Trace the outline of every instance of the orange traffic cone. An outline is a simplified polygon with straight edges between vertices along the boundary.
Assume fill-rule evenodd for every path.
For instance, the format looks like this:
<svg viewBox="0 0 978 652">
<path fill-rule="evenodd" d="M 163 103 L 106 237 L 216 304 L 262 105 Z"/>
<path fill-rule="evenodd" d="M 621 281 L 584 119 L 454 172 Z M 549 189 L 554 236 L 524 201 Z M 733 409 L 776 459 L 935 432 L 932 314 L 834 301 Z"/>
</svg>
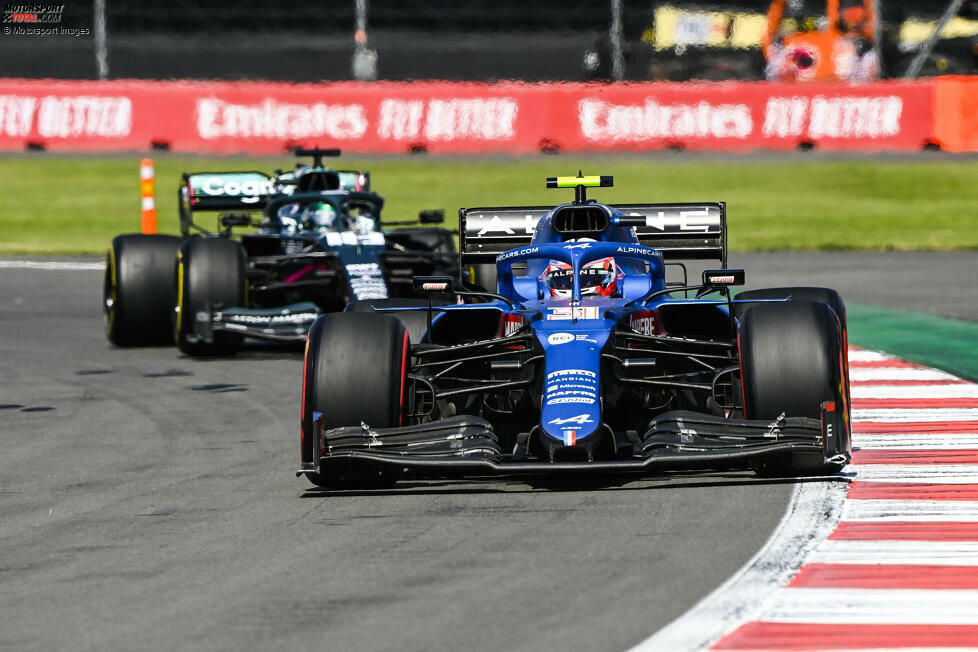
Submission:
<svg viewBox="0 0 978 652">
<path fill-rule="evenodd" d="M 153 162 L 151 158 L 146 158 L 141 161 L 140 168 L 141 206 L 141 213 L 142 233 L 147 234 L 155 234 L 157 231 L 157 217 L 155 203 L 155 171 Z"/>
</svg>

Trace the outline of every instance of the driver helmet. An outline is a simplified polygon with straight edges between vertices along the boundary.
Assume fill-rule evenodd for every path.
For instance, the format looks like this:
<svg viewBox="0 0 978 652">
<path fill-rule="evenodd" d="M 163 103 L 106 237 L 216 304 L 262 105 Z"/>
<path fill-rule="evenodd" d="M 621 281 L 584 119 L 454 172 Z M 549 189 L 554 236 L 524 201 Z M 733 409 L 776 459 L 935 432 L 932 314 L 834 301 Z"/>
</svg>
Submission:
<svg viewBox="0 0 978 652">
<path fill-rule="evenodd" d="M 306 210 L 306 216 L 305 216 L 307 227 L 311 229 L 332 227 L 336 219 L 337 213 L 335 209 L 331 204 L 324 202 L 318 202 L 309 205 Z"/>
<path fill-rule="evenodd" d="M 614 296 L 617 291 L 619 272 L 613 257 L 608 257 L 586 263 L 580 270 L 581 295 Z M 562 261 L 550 260 L 543 274 L 544 283 L 550 291 L 551 297 L 566 299 L 572 298 L 573 283 L 573 269 L 571 265 Z"/>
</svg>

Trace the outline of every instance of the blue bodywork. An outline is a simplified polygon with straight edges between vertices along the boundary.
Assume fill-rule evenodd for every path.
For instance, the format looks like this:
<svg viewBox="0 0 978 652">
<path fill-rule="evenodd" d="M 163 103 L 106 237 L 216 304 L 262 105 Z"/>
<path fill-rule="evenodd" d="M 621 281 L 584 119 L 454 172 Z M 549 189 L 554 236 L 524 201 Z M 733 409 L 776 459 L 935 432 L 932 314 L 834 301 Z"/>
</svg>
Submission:
<svg viewBox="0 0 978 652">
<path fill-rule="evenodd" d="M 498 308 L 502 314 L 519 315 L 527 321 L 545 355 L 543 393 L 540 418 L 541 431 L 557 446 L 587 445 L 588 438 L 596 438 L 602 423 L 602 399 L 601 370 L 602 354 L 614 329 L 624 324 L 627 329 L 633 315 L 650 312 L 665 303 L 696 303 L 715 307 L 726 315 L 726 300 L 677 300 L 663 294 L 644 301 L 649 294 L 666 290 L 665 266 L 662 252 L 640 244 L 632 227 L 618 223 L 626 215 L 613 207 L 592 202 L 587 206 L 607 211 L 609 226 L 590 241 L 564 241 L 566 237 L 553 228 L 553 218 L 561 209 L 575 205 L 567 204 L 556 207 L 537 224 L 531 244 L 506 251 L 497 256 L 497 293 L 514 304 L 514 309 L 498 299 L 488 304 Z M 611 256 L 624 276 L 619 278 L 616 296 L 581 295 L 580 270 L 585 264 Z M 574 284 L 570 300 L 551 297 L 541 277 L 551 260 L 565 262 L 573 268 Z M 486 304 L 442 307 L 444 312 L 477 308 L 486 309 Z M 516 263 L 526 263 L 526 274 L 514 274 L 513 268 Z"/>
<path fill-rule="evenodd" d="M 730 287 L 744 284 L 744 270 L 727 269 L 724 204 L 603 204 L 586 200 L 585 187 L 612 186 L 611 177 L 582 177 L 548 178 L 548 187 L 575 187 L 575 202 L 554 207 L 519 206 L 460 209 L 460 266 L 480 265 L 495 273 L 495 282 L 460 288 L 450 276 L 414 276 L 413 289 L 430 297 L 429 305 L 405 304 L 373 309 L 399 318 L 403 331 L 388 317 L 375 325 L 396 342 L 413 326 L 401 363 L 378 360 L 402 380 L 400 423 L 376 428 L 373 414 L 303 420 L 300 470 L 319 486 L 342 486 L 348 477 L 379 483 L 403 473 L 522 475 L 641 472 L 653 469 L 714 468 L 750 462 L 759 473 L 789 461 L 793 472 L 841 468 L 849 458 L 848 422 L 843 367 L 835 368 L 838 329 L 814 343 L 824 348 L 829 387 L 838 388 L 827 401 L 819 385 L 810 391 L 818 395 L 803 417 L 759 414 L 749 419 L 743 377 L 744 364 L 736 314 L 744 314 L 747 335 L 753 312 L 734 305 L 786 298 L 731 299 Z M 310 333 L 306 372 L 328 379 L 335 368 L 357 370 L 345 356 L 322 353 L 336 328 L 362 329 L 363 321 L 322 317 Z M 677 259 L 721 260 L 721 268 L 702 270 L 702 283 L 667 283 L 665 269 Z M 778 351 L 795 332 L 786 331 L 771 340 Z M 311 409 L 318 409 L 319 394 L 306 393 Z M 365 352 L 356 362 L 376 359 Z"/>
<path fill-rule="evenodd" d="M 544 433 L 567 445 L 572 445 L 596 433 L 601 421 L 600 381 L 601 355 L 609 336 L 622 314 L 607 314 L 612 309 L 628 310 L 627 305 L 639 300 L 651 291 L 666 288 L 662 253 L 634 242 L 605 240 L 597 242 L 542 243 L 514 249 L 497 257 L 498 292 L 526 310 L 539 311 L 539 317 L 530 324 L 545 355 L 545 382 L 540 424 Z M 586 263 L 612 256 L 625 272 L 619 297 L 590 296 L 582 297 L 579 272 Z M 542 285 L 540 276 L 550 259 L 568 263 L 574 269 L 572 299 L 553 299 Z M 516 278 L 512 272 L 513 263 L 526 261 L 528 275 Z M 537 238 L 546 237 L 550 230 L 538 229 Z M 608 230 L 631 231 L 614 227 Z"/>
</svg>

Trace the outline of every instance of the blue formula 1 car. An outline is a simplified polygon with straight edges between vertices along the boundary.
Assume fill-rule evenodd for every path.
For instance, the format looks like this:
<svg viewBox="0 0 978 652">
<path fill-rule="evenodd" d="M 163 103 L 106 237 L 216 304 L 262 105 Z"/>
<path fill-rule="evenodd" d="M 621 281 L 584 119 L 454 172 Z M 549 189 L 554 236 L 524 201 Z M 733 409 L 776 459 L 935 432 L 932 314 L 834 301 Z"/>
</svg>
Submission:
<svg viewBox="0 0 978 652">
<path fill-rule="evenodd" d="M 438 226 L 443 220 L 443 211 L 422 211 L 415 222 L 382 221 L 383 197 L 370 190 L 370 175 L 365 171 L 329 169 L 323 165 L 323 156 L 339 156 L 339 150 L 299 149 L 296 155 L 313 157 L 312 165 L 299 164 L 289 172 L 219 172 L 183 174 L 179 192 L 181 236 L 131 234 L 114 239 L 107 258 L 104 299 L 108 338 L 118 346 L 175 342 L 182 352 L 192 355 L 231 354 L 245 337 L 302 342 L 314 320 L 324 312 L 367 309 L 395 299 L 412 298 L 412 276 L 420 274 L 454 274 L 458 268 L 454 232 Z M 218 212 L 216 232 L 209 230 L 196 221 L 201 213 Z M 242 227 L 249 230 L 240 234 L 232 230 Z M 387 226 L 412 226 L 390 230 Z"/>
<path fill-rule="evenodd" d="M 321 487 L 387 487 L 403 474 L 539 476 L 553 474 L 618 473 L 750 465 L 758 474 L 794 476 L 836 472 L 851 456 L 844 303 L 836 292 L 822 288 L 779 288 L 731 294 L 731 287 L 745 284 L 744 270 L 726 268 L 726 211 L 723 203 L 608 205 L 586 199 L 587 186 L 612 186 L 612 177 L 579 177 L 548 178 L 548 187 L 575 187 L 575 202 L 557 206 L 462 209 L 460 267 L 495 260 L 498 285 L 493 293 L 461 287 L 448 276 L 414 277 L 415 290 L 429 297 L 449 295 L 454 301 L 321 316 L 310 329 L 304 367 L 301 426 L 301 473 Z M 702 283 L 688 284 L 685 261 L 719 259 L 721 267 L 702 271 Z M 682 280 L 667 281 L 666 269 L 681 271 Z"/>
</svg>

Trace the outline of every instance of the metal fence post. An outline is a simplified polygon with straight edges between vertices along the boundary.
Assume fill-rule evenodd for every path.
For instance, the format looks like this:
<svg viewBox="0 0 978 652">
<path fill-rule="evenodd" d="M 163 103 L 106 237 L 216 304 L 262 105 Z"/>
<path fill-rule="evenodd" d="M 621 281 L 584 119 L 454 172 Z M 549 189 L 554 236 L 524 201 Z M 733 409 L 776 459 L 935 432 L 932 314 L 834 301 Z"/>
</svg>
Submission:
<svg viewBox="0 0 978 652">
<path fill-rule="evenodd" d="M 611 18 L 609 32 L 609 38 L 611 53 L 611 76 L 614 81 L 620 81 L 624 78 L 625 72 L 624 59 L 622 49 L 622 0 L 611 0 Z"/>
<path fill-rule="evenodd" d="M 925 63 L 928 56 L 932 53 L 941 33 L 950 21 L 957 13 L 963 3 L 963 0 L 953 0 L 938 21 L 934 31 L 921 47 L 921 48 L 909 66 L 903 78 L 908 80 L 916 78 Z"/>
<path fill-rule="evenodd" d="M 95 45 L 96 66 L 97 74 L 99 80 L 104 80 L 108 78 L 109 72 L 107 53 L 106 17 L 105 12 L 105 0 L 94 0 L 94 9 L 93 30 Z"/>
</svg>

